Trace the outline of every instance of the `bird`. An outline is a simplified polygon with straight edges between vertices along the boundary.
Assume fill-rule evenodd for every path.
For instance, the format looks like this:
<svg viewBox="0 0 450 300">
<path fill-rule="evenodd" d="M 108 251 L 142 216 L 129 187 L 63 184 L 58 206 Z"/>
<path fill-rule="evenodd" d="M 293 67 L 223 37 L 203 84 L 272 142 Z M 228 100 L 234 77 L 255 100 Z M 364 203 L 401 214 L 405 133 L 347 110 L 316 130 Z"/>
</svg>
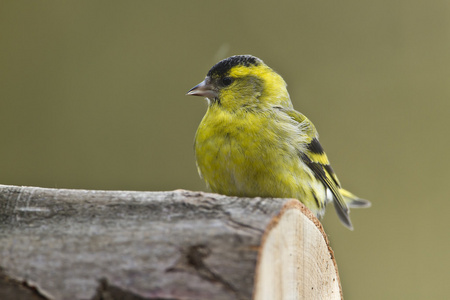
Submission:
<svg viewBox="0 0 450 300">
<path fill-rule="evenodd" d="M 354 230 L 349 215 L 349 208 L 360 207 L 369 207 L 371 203 L 342 188 L 339 180 L 331 166 L 324 150 L 319 141 L 319 135 L 313 123 L 304 115 L 294 109 L 284 79 L 260 59 L 251 55 L 235 55 L 222 60 L 211 68 L 202 82 L 188 91 L 187 95 L 206 97 L 208 105 L 207 110 L 196 132 L 194 146 L 197 168 L 201 177 L 212 192 L 230 196 L 277 198 L 294 198 L 299 200 L 320 219 L 324 216 L 326 204 L 332 202 L 340 220 L 348 229 Z"/>
</svg>

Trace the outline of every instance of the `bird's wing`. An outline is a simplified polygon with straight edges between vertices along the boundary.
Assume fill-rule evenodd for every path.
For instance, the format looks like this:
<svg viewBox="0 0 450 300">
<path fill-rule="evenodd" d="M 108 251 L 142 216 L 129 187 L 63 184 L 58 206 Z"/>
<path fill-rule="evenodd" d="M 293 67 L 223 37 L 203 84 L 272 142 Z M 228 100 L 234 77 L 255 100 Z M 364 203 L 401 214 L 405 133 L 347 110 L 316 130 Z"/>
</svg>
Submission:
<svg viewBox="0 0 450 300">
<path fill-rule="evenodd" d="M 313 172 L 316 177 L 330 190 L 333 195 L 335 208 L 340 219 L 346 226 L 352 229 L 352 225 L 349 216 L 349 210 L 340 191 L 340 183 L 330 164 L 326 154 L 318 139 L 318 133 L 311 121 L 304 115 L 294 110 L 285 110 L 284 112 L 295 121 L 299 123 L 299 125 L 306 134 L 307 136 L 307 141 L 306 149 L 299 151 L 299 155 L 302 160 Z"/>
</svg>

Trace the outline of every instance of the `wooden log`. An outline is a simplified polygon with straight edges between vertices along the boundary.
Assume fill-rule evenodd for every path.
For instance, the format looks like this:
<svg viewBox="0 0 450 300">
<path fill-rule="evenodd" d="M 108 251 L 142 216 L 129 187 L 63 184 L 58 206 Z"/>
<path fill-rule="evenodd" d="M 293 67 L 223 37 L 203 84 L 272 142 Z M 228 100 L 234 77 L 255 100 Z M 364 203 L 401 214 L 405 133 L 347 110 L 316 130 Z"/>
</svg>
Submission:
<svg viewBox="0 0 450 300">
<path fill-rule="evenodd" d="M 0 185 L 0 299 L 222 299 L 342 299 L 342 294 L 335 259 L 321 224 L 299 201 L 292 199 L 239 198 L 207 193 L 180 190 L 167 192 L 106 191 L 54 189 Z"/>
</svg>

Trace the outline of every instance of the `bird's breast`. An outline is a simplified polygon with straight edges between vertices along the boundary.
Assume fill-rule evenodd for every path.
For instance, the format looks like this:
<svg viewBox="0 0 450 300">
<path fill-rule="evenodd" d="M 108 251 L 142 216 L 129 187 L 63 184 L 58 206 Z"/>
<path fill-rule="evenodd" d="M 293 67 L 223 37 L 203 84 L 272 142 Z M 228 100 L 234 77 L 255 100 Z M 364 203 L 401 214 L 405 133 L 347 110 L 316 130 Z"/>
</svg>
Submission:
<svg viewBox="0 0 450 300">
<path fill-rule="evenodd" d="M 195 146 L 198 170 L 203 178 L 213 191 L 221 194 L 252 197 L 256 196 L 267 197 L 293 197 L 293 190 L 298 184 L 302 163 L 298 157 L 296 148 L 292 140 L 296 138 L 289 135 L 298 134 L 286 129 L 288 125 L 280 124 L 271 118 L 253 114 L 248 114 L 244 116 L 221 113 L 211 115 L 206 114 L 199 127 L 196 135 Z"/>
</svg>

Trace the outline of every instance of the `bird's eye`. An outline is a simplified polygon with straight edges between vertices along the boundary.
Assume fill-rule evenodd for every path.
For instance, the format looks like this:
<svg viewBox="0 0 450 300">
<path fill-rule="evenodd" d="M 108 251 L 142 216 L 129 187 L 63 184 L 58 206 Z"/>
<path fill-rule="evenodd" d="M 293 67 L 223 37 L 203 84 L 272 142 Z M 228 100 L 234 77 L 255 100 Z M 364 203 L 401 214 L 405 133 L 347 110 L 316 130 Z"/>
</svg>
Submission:
<svg viewBox="0 0 450 300">
<path fill-rule="evenodd" d="M 224 86 L 228 86 L 233 82 L 233 78 L 229 77 L 224 77 L 222 80 L 223 87 Z"/>
</svg>

